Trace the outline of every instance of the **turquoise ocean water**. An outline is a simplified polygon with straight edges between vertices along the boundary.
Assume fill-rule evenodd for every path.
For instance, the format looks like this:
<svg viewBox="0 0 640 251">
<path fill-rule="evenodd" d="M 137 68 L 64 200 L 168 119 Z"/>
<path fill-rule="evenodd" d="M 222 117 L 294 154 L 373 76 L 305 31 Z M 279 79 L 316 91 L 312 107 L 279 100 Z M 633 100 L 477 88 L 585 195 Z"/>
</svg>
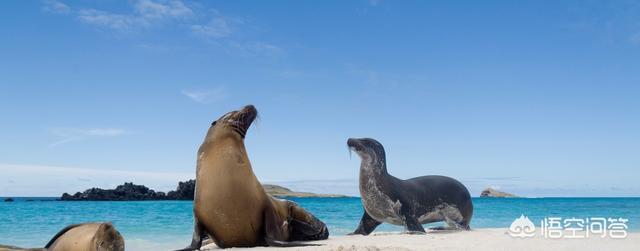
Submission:
<svg viewBox="0 0 640 251">
<path fill-rule="evenodd" d="M 89 201 L 72 202 L 54 201 L 39 201 L 43 199 L 51 200 L 54 198 L 16 198 L 15 202 L 7 203 L 0 201 L 0 244 L 27 247 L 41 247 L 60 229 L 69 224 L 92 221 L 112 221 L 125 238 L 127 250 L 167 250 L 186 246 L 190 242 L 192 227 L 192 201 L 93 202 Z M 507 228 L 513 220 L 523 214 L 527 216 L 537 225 L 545 217 L 579 218 L 598 217 L 627 218 L 630 231 L 640 231 L 640 198 L 474 198 L 474 213 L 471 223 L 471 228 Z M 331 236 L 344 235 L 354 230 L 358 223 L 363 212 L 359 198 L 291 198 L 328 224 Z M 375 231 L 402 231 L 401 227 L 383 224 Z M 441 223 L 430 224 L 441 225 Z"/>
</svg>

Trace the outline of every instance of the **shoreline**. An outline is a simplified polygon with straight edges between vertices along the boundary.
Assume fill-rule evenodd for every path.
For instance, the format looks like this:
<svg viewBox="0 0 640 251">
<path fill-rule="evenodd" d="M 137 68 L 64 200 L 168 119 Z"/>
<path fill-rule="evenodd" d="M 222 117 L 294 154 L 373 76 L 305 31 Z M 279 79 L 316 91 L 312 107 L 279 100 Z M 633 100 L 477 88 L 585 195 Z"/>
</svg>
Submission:
<svg viewBox="0 0 640 251">
<path fill-rule="evenodd" d="M 640 243 L 640 232 L 628 232 L 626 239 L 616 239 L 596 237 L 591 237 L 583 239 L 544 239 L 539 232 L 533 237 L 523 239 L 510 236 L 507 228 L 486 228 L 467 231 L 430 231 L 425 235 L 404 234 L 397 232 L 380 232 L 367 236 L 337 236 L 321 241 L 308 242 L 323 245 L 317 246 L 284 248 L 270 247 L 240 248 L 233 248 L 233 250 L 362 250 L 483 250 L 489 251 L 494 250 L 592 250 L 636 250 Z M 216 245 L 210 244 L 200 250 L 220 250 Z"/>
<path fill-rule="evenodd" d="M 353 236 L 347 236 L 343 235 L 331 236 L 327 240 L 308 242 L 304 242 L 310 244 L 316 244 L 321 246 L 293 247 L 265 247 L 243 248 L 232 248 L 232 250 L 305 250 L 309 251 L 332 250 L 414 250 L 478 250 L 482 251 L 501 250 L 622 250 L 636 250 L 640 243 L 640 232 L 629 231 L 627 237 L 623 239 L 618 239 L 595 237 L 591 237 L 583 239 L 544 239 L 538 231 L 534 237 L 521 239 L 507 235 L 508 228 L 481 228 L 468 231 L 438 231 L 428 230 L 426 235 L 406 234 L 399 232 L 375 232 L 368 236 L 357 235 Z M 188 243 L 188 239 L 182 239 L 166 242 L 160 242 L 149 239 L 127 239 L 125 235 L 126 250 L 132 251 L 153 250 L 171 250 L 185 247 Z M 221 250 L 214 243 L 201 247 L 201 250 Z M 0 246 L 0 251 L 10 250 L 12 249 L 3 249 L 3 242 Z"/>
</svg>

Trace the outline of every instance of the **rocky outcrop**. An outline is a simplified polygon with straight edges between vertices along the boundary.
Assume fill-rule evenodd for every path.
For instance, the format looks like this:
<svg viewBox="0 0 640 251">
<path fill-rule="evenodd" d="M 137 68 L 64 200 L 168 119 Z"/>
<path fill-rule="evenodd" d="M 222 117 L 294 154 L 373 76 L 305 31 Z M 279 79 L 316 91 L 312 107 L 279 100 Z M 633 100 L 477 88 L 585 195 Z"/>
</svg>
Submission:
<svg viewBox="0 0 640 251">
<path fill-rule="evenodd" d="M 6 198 L 5 197 L 4 202 L 13 202 L 14 200 L 15 199 L 8 197 L 10 198 Z"/>
<path fill-rule="evenodd" d="M 487 188 L 481 192 L 480 197 L 486 197 L 505 198 L 517 198 L 520 197 L 513 194 L 508 193 L 496 190 L 492 188 Z"/>
<path fill-rule="evenodd" d="M 195 188 L 195 180 L 184 181 L 179 183 L 175 191 L 171 191 L 165 194 L 164 192 L 157 192 L 142 185 L 136 185 L 132 183 L 127 183 L 118 186 L 114 189 L 91 188 L 83 192 L 78 192 L 72 195 L 67 193 L 62 194 L 61 200 L 66 201 L 126 201 L 149 200 L 193 200 Z M 302 192 L 296 192 L 282 186 L 264 184 L 263 187 L 267 193 L 277 197 L 347 197 L 342 195 L 328 194 L 318 194 Z"/>
<path fill-rule="evenodd" d="M 83 192 L 78 192 L 73 195 L 66 193 L 62 194 L 61 200 L 66 201 L 82 200 L 101 201 L 137 200 L 162 200 L 166 199 L 166 195 L 162 192 L 157 192 L 142 185 L 136 185 L 130 182 L 118 186 L 114 189 L 91 188 Z"/>
<path fill-rule="evenodd" d="M 297 192 L 281 186 L 276 185 L 264 184 L 263 187 L 265 190 L 265 192 L 273 196 L 278 197 L 330 197 L 334 198 L 339 197 L 348 197 L 344 195 L 330 194 L 318 194 L 306 192 Z"/>
<path fill-rule="evenodd" d="M 178 186 L 175 191 L 171 191 L 167 193 L 167 199 L 172 200 L 193 200 L 194 196 L 195 186 L 195 180 L 191 180 L 183 182 L 179 182 Z"/>
</svg>

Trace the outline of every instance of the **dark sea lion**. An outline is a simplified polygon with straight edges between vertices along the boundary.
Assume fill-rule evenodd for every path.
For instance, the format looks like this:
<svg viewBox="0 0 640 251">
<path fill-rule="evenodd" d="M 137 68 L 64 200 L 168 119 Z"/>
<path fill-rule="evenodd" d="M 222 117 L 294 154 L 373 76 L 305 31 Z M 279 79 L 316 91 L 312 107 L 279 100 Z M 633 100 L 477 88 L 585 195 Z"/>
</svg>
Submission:
<svg viewBox="0 0 640 251">
<path fill-rule="evenodd" d="M 209 237 L 220 248 L 266 246 L 299 246 L 305 244 L 291 243 L 297 241 L 318 240 L 327 239 L 329 234 L 325 224 L 293 202 L 274 198 L 266 194 L 262 186 L 254 174 L 244 144 L 244 139 L 247 131 L 258 114 L 254 106 L 248 105 L 240 110 L 229 112 L 213 122 L 197 154 L 196 185 L 193 208 L 195 221 L 193 238 L 191 245 L 183 250 L 194 250 L 200 248 L 204 237 Z"/>
<path fill-rule="evenodd" d="M 444 221 L 448 224 L 448 229 L 463 229 L 468 230 L 473 211 L 471 196 L 465 186 L 458 181 L 449 177 L 432 175 L 418 177 L 406 180 L 402 180 L 390 175 L 387 171 L 384 147 L 378 141 L 368 138 L 355 139 L 350 137 L 347 142 L 349 149 L 355 151 L 361 159 L 359 187 L 362 201 L 365 211 L 358 228 L 352 234 L 368 235 L 380 224 L 384 222 L 405 227 L 405 231 L 410 232 L 424 233 L 425 231 L 421 224 L 425 224 L 433 222 Z"/>
<path fill-rule="evenodd" d="M 124 251 L 125 246 L 124 239 L 111 223 L 101 223 L 87 223 L 71 225 L 66 227 L 60 231 L 46 244 L 45 248 L 49 251 Z"/>
</svg>

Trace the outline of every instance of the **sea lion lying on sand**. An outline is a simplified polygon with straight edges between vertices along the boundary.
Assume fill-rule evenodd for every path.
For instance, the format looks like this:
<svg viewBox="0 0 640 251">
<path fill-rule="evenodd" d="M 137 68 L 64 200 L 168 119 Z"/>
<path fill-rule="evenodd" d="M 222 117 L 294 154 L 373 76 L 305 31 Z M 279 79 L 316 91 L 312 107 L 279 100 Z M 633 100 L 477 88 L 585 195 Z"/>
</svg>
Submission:
<svg viewBox="0 0 640 251">
<path fill-rule="evenodd" d="M 124 251 L 124 239 L 111 223 L 84 223 L 82 224 L 69 225 L 57 233 L 45 246 L 45 248 L 20 248 L 12 246 L 8 246 L 0 245 L 0 251 Z"/>
<path fill-rule="evenodd" d="M 111 223 L 85 223 L 67 226 L 54 236 L 45 247 L 49 251 L 124 251 L 125 247 L 124 239 Z"/>
</svg>

